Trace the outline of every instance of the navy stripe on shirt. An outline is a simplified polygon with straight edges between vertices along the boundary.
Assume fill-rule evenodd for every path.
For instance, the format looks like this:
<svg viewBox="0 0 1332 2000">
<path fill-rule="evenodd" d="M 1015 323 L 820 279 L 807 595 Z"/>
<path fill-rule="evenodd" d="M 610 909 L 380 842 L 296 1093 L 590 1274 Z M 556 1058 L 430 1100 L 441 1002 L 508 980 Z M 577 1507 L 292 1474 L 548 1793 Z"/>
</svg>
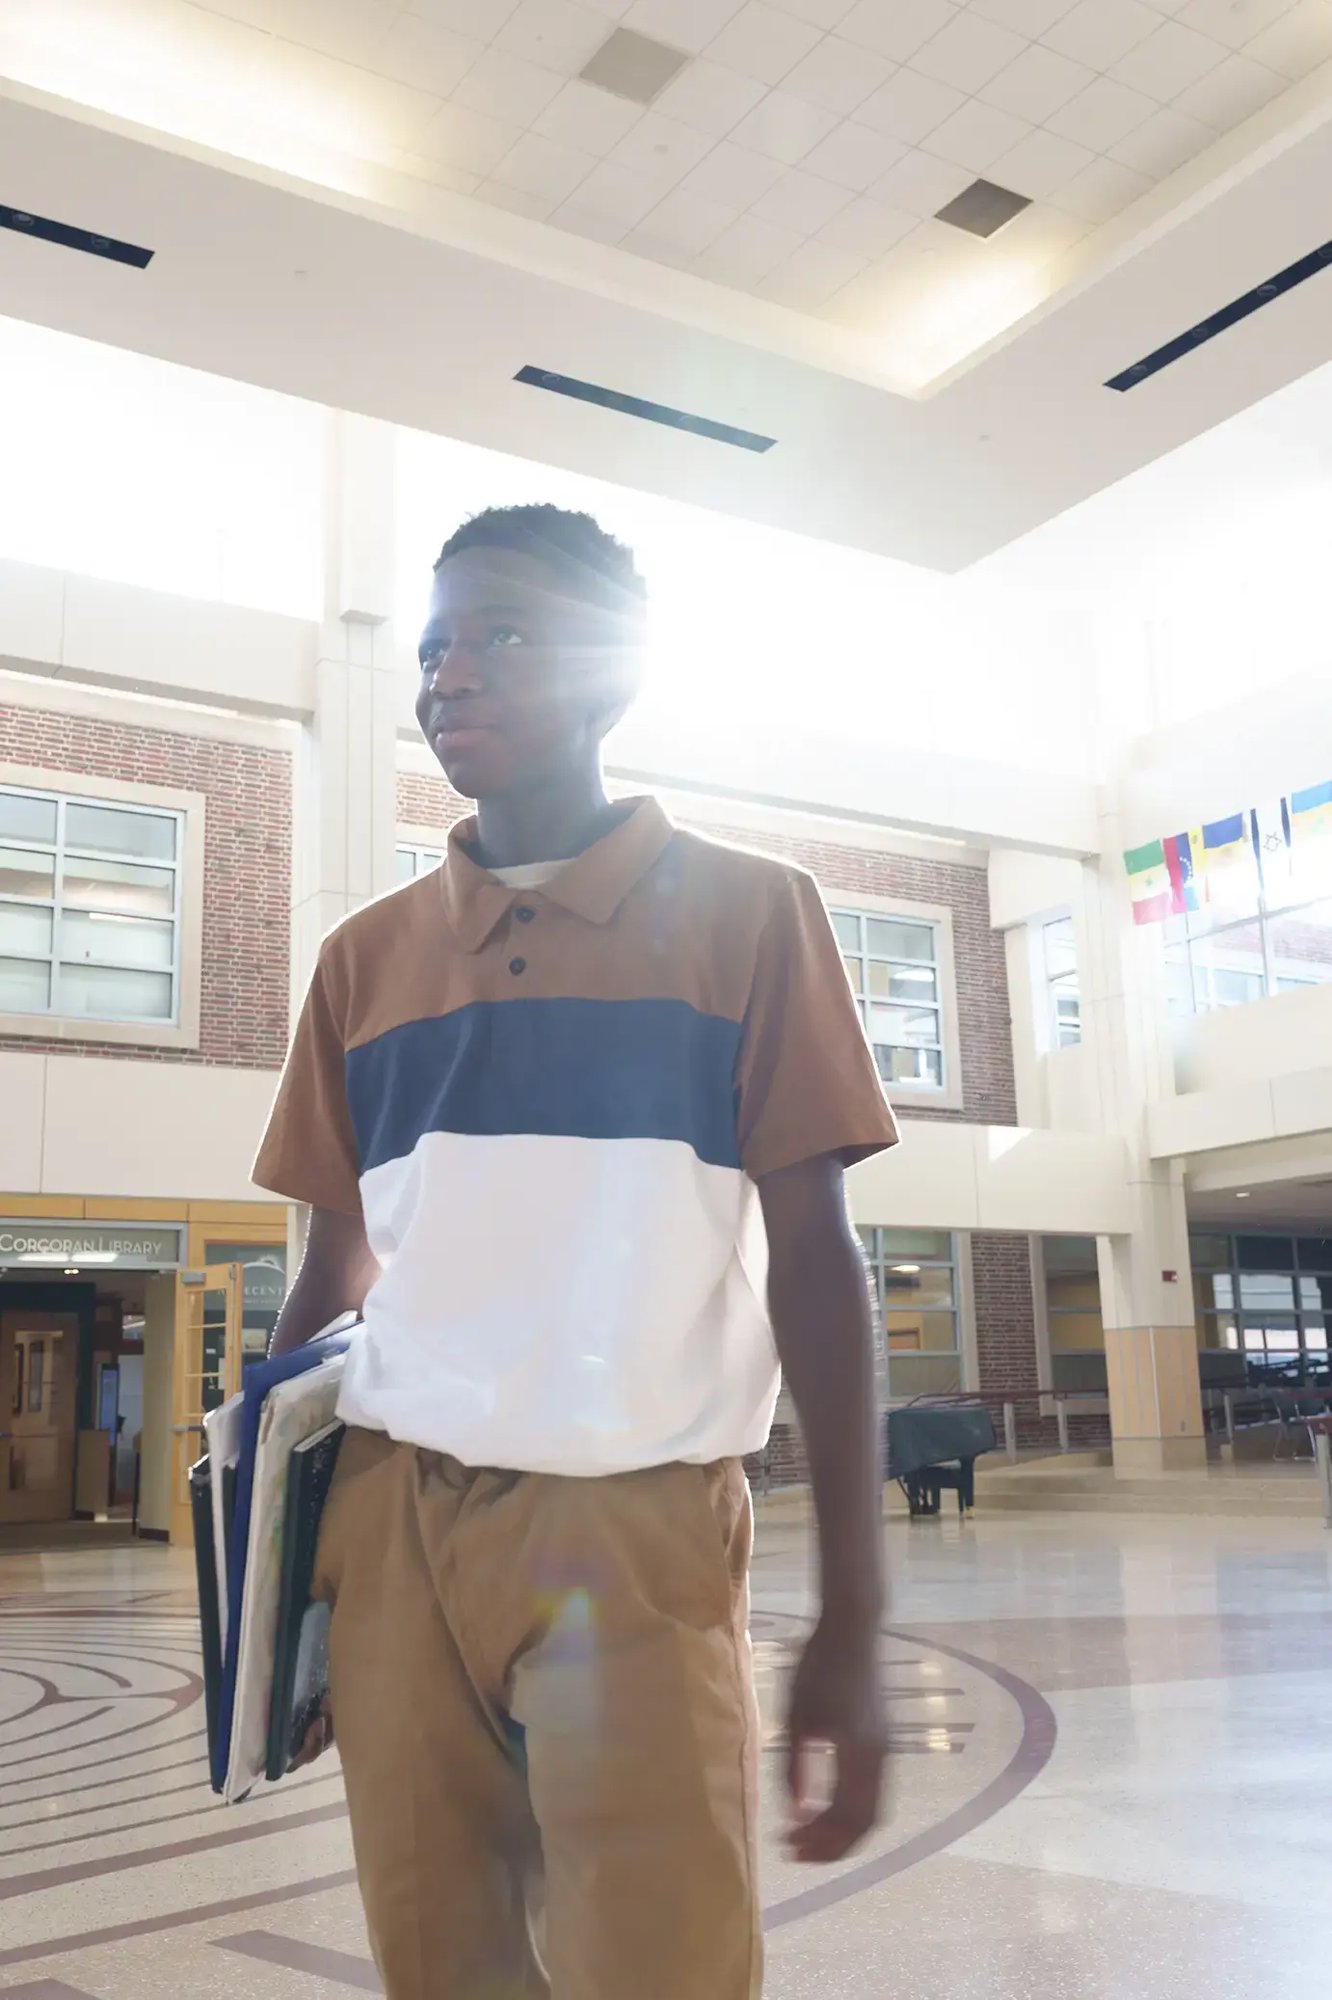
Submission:
<svg viewBox="0 0 1332 2000">
<path fill-rule="evenodd" d="M 528 1134 L 606 1139 L 647 1138 L 687 1142 L 703 1163 L 739 1168 L 735 1075 L 740 1039 L 739 1024 L 699 1012 L 683 1001 L 658 999 L 602 1001 L 562 998 L 475 1002 L 443 1016 L 409 1022 L 347 1052 L 346 1087 L 362 1172 L 410 1155 L 422 1134 L 436 1132 L 482 1135 Z"/>
</svg>

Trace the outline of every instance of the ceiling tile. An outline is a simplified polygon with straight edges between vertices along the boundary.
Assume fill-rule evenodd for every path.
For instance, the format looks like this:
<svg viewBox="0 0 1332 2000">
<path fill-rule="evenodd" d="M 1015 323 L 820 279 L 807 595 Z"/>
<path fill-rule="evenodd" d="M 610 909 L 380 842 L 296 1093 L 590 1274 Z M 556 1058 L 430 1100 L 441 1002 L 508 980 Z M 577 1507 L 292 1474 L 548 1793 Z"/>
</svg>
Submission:
<svg viewBox="0 0 1332 2000">
<path fill-rule="evenodd" d="M 838 27 L 843 36 L 895 61 L 904 62 L 951 21 L 960 9 L 949 0 L 860 0 Z"/>
<path fill-rule="evenodd" d="M 795 232 L 750 214 L 742 214 L 694 261 L 694 270 L 719 282 L 746 288 L 758 283 L 800 246 L 800 238 Z"/>
<path fill-rule="evenodd" d="M 1038 39 L 1059 19 L 1072 11 L 1075 0 L 971 0 L 973 12 L 1032 40 Z"/>
<path fill-rule="evenodd" d="M 899 207 L 923 219 L 933 216 L 966 188 L 974 177 L 970 171 L 919 151 L 912 151 L 892 167 L 869 191 L 873 198 L 890 207 Z"/>
<path fill-rule="evenodd" d="M 969 13 L 961 13 L 911 57 L 912 70 L 950 84 L 970 94 L 980 90 L 1020 55 L 1024 46 L 1023 39 L 996 24 Z"/>
<path fill-rule="evenodd" d="M 1040 267 L 1058 261 L 1090 232 L 1091 225 L 1082 219 L 1071 216 L 1047 204 L 1036 202 L 1020 214 L 1001 231 L 1005 246 Z"/>
<path fill-rule="evenodd" d="M 926 138 L 923 149 L 957 165 L 972 169 L 976 173 L 984 173 L 995 160 L 1014 146 L 1032 130 L 1028 122 L 972 98 Z"/>
<path fill-rule="evenodd" d="M 349 63 L 378 68 L 372 59 L 387 36 L 395 10 L 378 0 L 268 0 L 267 17 L 260 23 L 282 38 Z M 52 13 L 60 10 L 48 0 Z"/>
<path fill-rule="evenodd" d="M 803 244 L 761 282 L 757 288 L 761 296 L 792 309 L 810 311 L 820 307 L 841 290 L 865 267 L 866 259 L 862 255 L 820 240 L 812 240 Z"/>
<path fill-rule="evenodd" d="M 802 164 L 806 170 L 852 191 L 863 192 L 878 180 L 906 152 L 902 143 L 857 122 L 846 120 L 806 156 Z"/>
<path fill-rule="evenodd" d="M 1246 45 L 1245 54 L 1291 79 L 1298 79 L 1332 57 L 1332 7 L 1324 0 L 1300 0 L 1298 5 Z"/>
<path fill-rule="evenodd" d="M 1176 16 L 1182 24 L 1211 36 L 1234 50 L 1241 49 L 1256 36 L 1292 10 L 1294 0 L 1187 0 Z"/>
<path fill-rule="evenodd" d="M 1182 92 L 1173 102 L 1172 109 L 1222 131 L 1232 129 L 1267 104 L 1286 87 L 1286 80 L 1267 67 L 1239 54 L 1232 54 L 1197 83 Z"/>
<path fill-rule="evenodd" d="M 474 195 L 482 184 L 482 177 L 452 168 L 437 160 L 428 159 L 412 152 L 402 151 L 397 154 L 390 163 L 395 172 L 429 184 L 434 188 Z"/>
<path fill-rule="evenodd" d="M 637 123 L 612 150 L 610 156 L 617 163 L 658 182 L 660 195 L 673 186 L 709 152 L 713 142 L 708 135 L 654 110 L 641 115 Z"/>
<path fill-rule="evenodd" d="M 765 85 L 700 56 L 692 62 L 656 99 L 654 109 L 716 137 L 724 137 L 765 95 Z"/>
<path fill-rule="evenodd" d="M 650 257 L 692 259 L 708 247 L 737 217 L 734 209 L 676 188 L 652 210 L 625 241 L 625 248 Z"/>
<path fill-rule="evenodd" d="M 1097 157 L 1092 150 L 1045 129 L 1036 129 L 987 168 L 988 177 L 1000 185 L 1035 200 L 1054 195 Z"/>
<path fill-rule="evenodd" d="M 1102 76 L 1095 79 L 1087 88 L 1047 121 L 1051 131 L 1089 146 L 1095 151 L 1108 152 L 1121 140 L 1151 117 L 1158 107 L 1152 98 L 1110 78 Z"/>
<path fill-rule="evenodd" d="M 484 52 L 479 43 L 414 16 L 401 13 L 368 66 L 380 73 L 429 90 L 442 97 L 449 96 Z"/>
<path fill-rule="evenodd" d="M 522 0 L 495 38 L 495 47 L 568 77 L 577 73 L 609 36 L 607 18 L 572 0 Z"/>
<path fill-rule="evenodd" d="M 1094 73 L 1084 66 L 1037 44 L 1031 44 L 978 93 L 983 101 L 1039 124 L 1045 121 L 1092 81 Z"/>
<path fill-rule="evenodd" d="M 454 103 L 447 103 L 416 143 L 415 151 L 465 172 L 489 175 L 520 137 L 520 129 L 503 121 L 493 119 Z"/>
<path fill-rule="evenodd" d="M 695 53 L 704 50 L 725 25 L 741 10 L 745 0 L 635 0 L 624 17 L 624 25 L 676 48 Z"/>
<path fill-rule="evenodd" d="M 286 128 L 319 143 L 368 159 L 386 159 L 400 147 L 432 155 L 435 148 L 422 142 L 440 109 L 439 97 L 293 43 L 272 41 L 256 61 L 250 93 L 251 108 L 261 117 L 272 107 Z"/>
<path fill-rule="evenodd" d="M 723 140 L 687 175 L 681 184 L 684 190 L 744 212 L 781 176 L 780 164 L 754 151 Z"/>
<path fill-rule="evenodd" d="M 849 191 L 800 169 L 792 169 L 783 175 L 752 206 L 751 212 L 765 219 L 793 229 L 803 236 L 811 235 L 849 202 Z"/>
<path fill-rule="evenodd" d="M 1171 102 L 1180 92 L 1218 66 L 1227 52 L 1222 44 L 1174 21 L 1162 23 L 1156 31 L 1116 64 L 1111 72 L 1116 79 L 1142 91 L 1163 103 Z"/>
<path fill-rule="evenodd" d="M 519 0 L 408 0 L 406 11 L 448 29 L 485 43 L 493 38 L 517 10 Z"/>
<path fill-rule="evenodd" d="M 857 110 L 857 119 L 907 144 L 917 144 L 965 103 L 965 95 L 952 87 L 924 77 L 904 68 L 900 70 L 868 98 Z"/>
<path fill-rule="evenodd" d="M 774 0 L 781 10 L 825 31 L 835 30 L 856 4 L 856 0 Z"/>
<path fill-rule="evenodd" d="M 892 207 L 866 196 L 861 196 L 851 202 L 828 221 L 818 232 L 819 239 L 841 249 L 852 251 L 868 259 L 876 259 L 885 255 L 918 226 L 918 217 L 904 210 Z"/>
<path fill-rule="evenodd" d="M 1055 205 L 1090 222 L 1098 223 L 1110 219 L 1148 191 L 1152 183 L 1149 178 L 1109 159 L 1098 158 L 1060 192 Z"/>
<path fill-rule="evenodd" d="M 620 21 L 628 12 L 634 0 L 583 0 L 583 4 L 615 21 Z"/>
<path fill-rule="evenodd" d="M 600 161 L 577 188 L 573 199 L 563 204 L 552 219 L 585 234 L 596 235 L 599 240 L 613 240 L 635 226 L 661 199 L 661 190 L 653 180 L 607 161 Z"/>
<path fill-rule="evenodd" d="M 1216 136 L 1212 128 L 1182 114 L 1173 107 L 1158 108 L 1151 117 L 1111 149 L 1111 158 L 1154 181 L 1163 179 L 1214 141 Z"/>
<path fill-rule="evenodd" d="M 561 90 L 561 79 L 553 72 L 514 55 L 492 48 L 484 51 L 452 94 L 452 101 L 459 106 L 522 128 L 529 127 Z"/>
<path fill-rule="evenodd" d="M 848 116 L 876 89 L 893 74 L 893 65 L 888 59 L 830 34 L 824 38 L 786 77 L 783 87 L 789 93 Z"/>
<path fill-rule="evenodd" d="M 532 129 L 540 135 L 562 144 L 600 157 L 608 154 L 644 115 L 642 107 L 575 79 L 564 86 L 536 120 Z"/>
<path fill-rule="evenodd" d="M 750 0 L 707 48 L 710 58 L 773 87 L 781 82 L 820 40 L 820 31 L 761 0 Z"/>
<path fill-rule="evenodd" d="M 1106 70 L 1163 24 L 1161 13 L 1137 0 L 1082 0 L 1043 33 L 1043 41 L 1058 52 L 1098 70 Z"/>
<path fill-rule="evenodd" d="M 492 205 L 533 220 L 542 221 L 550 219 L 557 204 L 547 196 L 541 196 L 491 180 L 482 183 L 478 190 L 479 197 Z"/>
<path fill-rule="evenodd" d="M 529 132 L 523 134 L 494 170 L 490 179 L 530 194 L 549 197 L 553 206 L 567 199 L 596 164 L 592 156 Z"/>
<path fill-rule="evenodd" d="M 780 91 L 773 91 L 735 128 L 731 136 L 734 142 L 788 165 L 796 165 L 837 126 L 838 121 L 834 113 Z"/>
</svg>

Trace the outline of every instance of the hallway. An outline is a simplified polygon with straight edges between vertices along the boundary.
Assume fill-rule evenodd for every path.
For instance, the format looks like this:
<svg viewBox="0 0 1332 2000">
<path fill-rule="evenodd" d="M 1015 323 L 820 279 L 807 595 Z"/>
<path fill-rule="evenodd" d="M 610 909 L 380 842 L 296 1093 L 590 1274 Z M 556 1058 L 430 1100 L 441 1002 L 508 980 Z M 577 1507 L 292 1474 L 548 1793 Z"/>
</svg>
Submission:
<svg viewBox="0 0 1332 2000">
<path fill-rule="evenodd" d="M 780 1860 L 774 1755 L 765 1844 L 770 2000 L 1028 2000 L 1184 2000 L 1203 1987 L 1217 2000 L 1264 1992 L 1278 2000 L 1318 1990 L 1326 1945 L 1315 1922 L 1330 1859 L 1321 1801 L 1332 1775 L 1322 1724 L 1332 1646 L 1331 1541 L 1317 1524 L 1028 1515 L 889 1528 L 897 1594 L 882 1656 L 896 1756 L 894 1817 L 873 1848 L 836 1871 L 810 1876 Z M 177 1555 L 136 1549 L 0 1558 L 0 1990 L 38 2000 L 195 2000 L 241 1994 L 252 2000 L 378 1990 L 360 1923 L 338 1770 L 327 1763 L 240 1808 L 224 1810 L 205 1789 L 190 1566 Z M 756 1571 L 754 1635 L 768 1712 L 806 1605 L 804 1535 L 786 1516 L 765 1524 Z"/>
</svg>

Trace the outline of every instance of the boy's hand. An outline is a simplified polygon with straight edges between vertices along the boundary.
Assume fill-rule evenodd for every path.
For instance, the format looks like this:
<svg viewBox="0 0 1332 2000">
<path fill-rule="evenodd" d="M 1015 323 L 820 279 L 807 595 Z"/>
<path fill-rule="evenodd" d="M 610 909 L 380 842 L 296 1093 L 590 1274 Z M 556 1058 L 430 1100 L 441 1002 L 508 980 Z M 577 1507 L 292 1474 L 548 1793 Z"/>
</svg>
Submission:
<svg viewBox="0 0 1332 2000">
<path fill-rule="evenodd" d="M 289 1767 L 293 1771 L 304 1768 L 313 1762 L 334 1744 L 335 1739 L 332 1713 L 330 1704 L 326 1698 L 320 1711 L 308 1728 L 301 1748 Z"/>
<path fill-rule="evenodd" d="M 883 1785 L 886 1733 L 873 1630 L 864 1633 L 840 1626 L 825 1615 L 815 1628 L 798 1663 L 790 1692 L 788 1716 L 788 1786 L 797 1821 L 787 1839 L 794 1860 L 825 1865 L 842 1859 L 859 1844 L 878 1822 Z M 836 1764 L 831 1800 L 819 1810 L 811 1810 L 809 1784 L 810 1752 L 817 1744 L 831 1747 Z"/>
</svg>

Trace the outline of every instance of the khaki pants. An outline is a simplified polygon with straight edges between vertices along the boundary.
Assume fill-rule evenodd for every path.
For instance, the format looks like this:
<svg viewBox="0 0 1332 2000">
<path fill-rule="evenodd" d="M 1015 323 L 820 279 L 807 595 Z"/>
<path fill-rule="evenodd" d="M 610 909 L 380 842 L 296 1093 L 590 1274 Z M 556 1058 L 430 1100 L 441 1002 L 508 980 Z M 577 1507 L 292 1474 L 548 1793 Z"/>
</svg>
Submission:
<svg viewBox="0 0 1332 2000">
<path fill-rule="evenodd" d="M 332 1601 L 332 1699 L 370 1938 L 390 2000 L 755 2000 L 762 1985 L 753 1853 L 758 1739 L 746 1631 L 751 1505 L 740 1464 L 678 1465 L 590 1481 L 473 1470 L 365 1431 L 347 1431 L 321 1535 L 317 1592 Z M 544 1902 L 544 1946 L 533 1946 L 527 1912 Z"/>
</svg>

